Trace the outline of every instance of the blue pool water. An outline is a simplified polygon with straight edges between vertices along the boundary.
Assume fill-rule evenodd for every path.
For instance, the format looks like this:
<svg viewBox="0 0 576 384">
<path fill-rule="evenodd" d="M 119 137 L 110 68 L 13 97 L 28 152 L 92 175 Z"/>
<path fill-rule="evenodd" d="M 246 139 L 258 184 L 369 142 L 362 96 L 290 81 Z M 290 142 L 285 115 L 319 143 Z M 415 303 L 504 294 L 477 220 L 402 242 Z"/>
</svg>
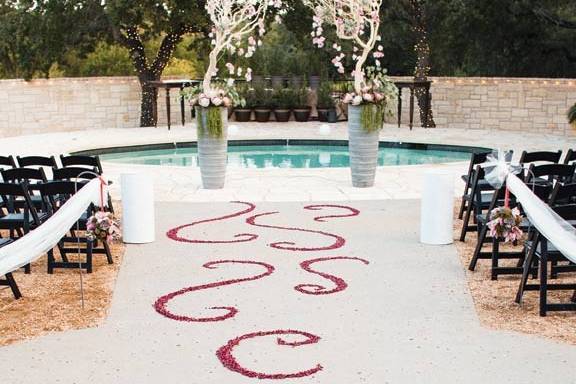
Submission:
<svg viewBox="0 0 576 384">
<path fill-rule="evenodd" d="M 228 153 L 228 163 L 231 168 L 336 168 L 349 166 L 349 159 L 348 148 L 344 146 L 316 145 L 259 145 L 255 146 L 229 146 Z M 117 163 L 168 166 L 197 166 L 198 164 L 196 148 L 186 148 L 162 149 L 149 149 L 105 154 L 101 155 L 101 160 Z M 391 147 L 387 148 L 380 148 L 378 162 L 380 166 L 429 164 L 465 161 L 470 159 L 470 153 L 465 151 L 420 149 Z"/>
</svg>

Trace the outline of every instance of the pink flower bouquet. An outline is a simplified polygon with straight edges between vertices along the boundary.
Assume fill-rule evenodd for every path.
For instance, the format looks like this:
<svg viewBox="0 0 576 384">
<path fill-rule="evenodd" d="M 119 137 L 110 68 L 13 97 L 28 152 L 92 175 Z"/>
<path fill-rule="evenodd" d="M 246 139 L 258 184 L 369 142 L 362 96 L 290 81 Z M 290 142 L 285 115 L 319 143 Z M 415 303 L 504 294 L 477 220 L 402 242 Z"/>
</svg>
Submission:
<svg viewBox="0 0 576 384">
<path fill-rule="evenodd" d="M 501 207 L 493 210 L 490 215 L 490 220 L 487 225 L 490 231 L 490 236 L 504 240 L 504 242 L 510 242 L 516 245 L 523 235 L 523 231 L 519 228 L 523 219 L 518 208 L 511 209 L 507 207 Z"/>
<path fill-rule="evenodd" d="M 92 216 L 88 218 L 87 225 L 87 237 L 92 240 L 112 241 L 120 238 L 121 234 L 118 222 L 114 218 L 112 214 L 108 212 L 103 212 L 99 211 Z"/>
</svg>

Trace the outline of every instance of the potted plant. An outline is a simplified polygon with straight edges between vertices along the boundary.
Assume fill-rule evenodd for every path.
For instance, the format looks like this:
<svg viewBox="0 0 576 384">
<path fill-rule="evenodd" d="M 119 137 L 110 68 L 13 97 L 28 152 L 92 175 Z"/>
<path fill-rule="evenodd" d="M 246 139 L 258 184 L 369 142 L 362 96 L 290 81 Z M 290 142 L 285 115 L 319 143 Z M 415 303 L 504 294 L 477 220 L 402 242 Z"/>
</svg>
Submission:
<svg viewBox="0 0 576 384">
<path fill-rule="evenodd" d="M 235 121 L 240 122 L 247 122 L 251 121 L 252 109 L 254 106 L 254 99 L 253 94 L 249 88 L 245 85 L 241 86 L 243 87 L 238 88 L 238 94 L 240 99 L 244 100 L 243 105 L 236 105 L 235 110 L 234 108 Z"/>
<path fill-rule="evenodd" d="M 294 93 L 292 89 L 288 88 L 277 88 L 274 92 L 274 113 L 276 121 L 281 122 L 287 122 L 290 120 L 291 110 L 294 104 Z"/>
<path fill-rule="evenodd" d="M 576 104 L 575 104 L 569 109 L 568 114 L 568 120 L 571 125 L 576 129 Z"/>
<path fill-rule="evenodd" d="M 256 30 L 262 36 L 266 30 L 257 27 L 264 25 L 266 16 L 273 7 L 277 8 L 282 6 L 281 2 L 271 3 L 267 1 L 259 2 L 248 2 L 244 0 L 212 0 L 205 3 L 205 7 L 213 28 L 210 33 L 212 48 L 209 55 L 208 65 L 201 85 L 190 89 L 187 94 L 191 104 L 196 110 L 197 141 L 198 147 L 198 158 L 203 186 L 207 189 L 218 189 L 223 188 L 225 180 L 227 157 L 227 127 L 228 117 L 227 108 L 236 105 L 242 106 L 243 102 L 234 87 L 232 78 L 224 84 L 212 81 L 216 73 L 219 59 L 227 49 L 232 54 L 251 56 L 256 50 L 258 40 L 249 34 Z M 232 63 L 226 63 L 229 73 L 246 73 L 246 80 L 250 81 L 251 71 L 236 69 Z M 238 47 L 247 39 L 246 49 Z M 229 41 L 235 41 L 239 44 L 232 46 Z"/>
<path fill-rule="evenodd" d="M 332 95 L 332 83 L 324 81 L 326 82 L 322 82 L 317 92 L 317 102 L 318 120 L 322 122 L 328 122 L 333 123 L 337 122 L 337 115 L 335 105 L 335 101 Z"/>
<path fill-rule="evenodd" d="M 310 116 L 311 108 L 309 105 L 309 96 L 310 92 L 307 87 L 302 87 L 294 91 L 294 116 L 296 121 L 301 122 L 307 122 Z"/>
<path fill-rule="evenodd" d="M 254 108 L 255 118 L 257 122 L 268 122 L 270 118 L 271 111 L 272 105 L 272 96 L 271 91 L 261 84 L 254 87 L 253 93 L 254 91 L 254 98 L 255 106 Z"/>
<path fill-rule="evenodd" d="M 384 122 L 384 115 L 389 102 L 394 101 L 397 90 L 393 83 L 385 77 L 385 71 L 369 70 L 363 67 L 370 55 L 374 56 L 376 67 L 380 66 L 379 58 L 383 57 L 382 47 L 378 45 L 378 50 L 373 52 L 379 38 L 380 17 L 379 16 L 382 0 L 349 0 L 345 2 L 336 2 L 320 0 L 309 0 L 304 3 L 314 10 L 313 44 L 320 48 L 326 47 L 326 39 L 323 35 L 325 25 L 331 26 L 335 31 L 335 35 L 342 41 L 352 41 L 356 47 L 352 58 L 355 62 L 353 91 L 344 95 L 343 102 L 349 106 L 348 115 L 349 148 L 352 179 L 352 186 L 362 188 L 374 186 L 378 156 L 379 134 Z M 332 46 L 336 51 L 332 63 L 337 68 L 339 73 L 346 73 L 342 60 L 347 56 L 336 42 Z"/>
</svg>

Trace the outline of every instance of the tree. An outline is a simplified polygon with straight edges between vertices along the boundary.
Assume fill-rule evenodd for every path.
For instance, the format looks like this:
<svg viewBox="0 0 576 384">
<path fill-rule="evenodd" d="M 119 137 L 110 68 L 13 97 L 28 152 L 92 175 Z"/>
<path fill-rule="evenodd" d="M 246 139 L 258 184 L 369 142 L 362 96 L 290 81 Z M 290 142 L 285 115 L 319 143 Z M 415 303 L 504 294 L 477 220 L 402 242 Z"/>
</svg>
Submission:
<svg viewBox="0 0 576 384">
<path fill-rule="evenodd" d="M 406 0 L 408 4 L 406 4 L 411 16 L 412 28 L 416 41 L 414 48 L 417 58 L 414 73 L 414 79 L 417 81 L 427 81 L 431 68 L 431 60 L 430 56 L 431 50 L 428 35 L 428 27 L 425 6 L 426 0 Z M 433 116 L 432 108 L 426 108 L 426 102 L 431 103 L 431 100 L 426 100 L 426 94 L 425 90 L 421 88 L 417 88 L 416 95 L 420 111 L 420 119 L 424 127 L 435 127 Z"/>
<path fill-rule="evenodd" d="M 206 7 L 212 25 L 212 29 L 210 35 L 213 47 L 209 55 L 209 64 L 204 76 L 202 89 L 203 88 L 204 93 L 209 93 L 211 89 L 211 80 L 216 75 L 218 60 L 224 50 L 236 52 L 244 48 L 238 48 L 243 42 L 243 40 L 257 30 L 261 37 L 265 31 L 265 20 L 271 4 L 280 7 L 281 2 L 258 1 L 234 0 L 210 0 Z M 255 38 L 251 36 L 248 40 L 248 45 L 245 56 L 250 58 L 257 46 L 257 42 Z"/>
<path fill-rule="evenodd" d="M 203 33 L 208 34 L 208 20 L 204 9 L 206 1 L 174 0 L 159 1 L 151 0 L 132 1 L 128 0 L 112 0 L 102 4 L 102 10 L 107 19 L 107 24 L 115 40 L 128 49 L 141 86 L 142 92 L 140 126 L 155 126 L 157 121 L 157 89 L 149 85 L 149 81 L 158 81 L 169 62 L 176 47 L 187 33 Z M 158 36 L 162 36 L 162 41 L 158 50 L 152 59 L 147 58 L 145 45 Z"/>
<path fill-rule="evenodd" d="M 91 2 L 60 0 L 53 0 L 35 1 L 31 0 L 9 1 L 4 0 L 0 5 L 0 62 L 5 73 L 5 77 L 12 77 L 29 79 L 36 76 L 48 77 L 52 65 L 62 59 L 67 51 L 74 49 L 80 54 L 90 51 L 96 43 L 103 35 L 97 26 L 102 23 L 102 19 L 98 17 L 99 12 L 98 5 Z M 82 24 L 77 22 L 83 20 Z"/>
<path fill-rule="evenodd" d="M 352 42 L 359 49 L 360 53 L 354 55 L 356 62 L 353 74 L 354 80 L 354 87 L 356 94 L 360 95 L 365 84 L 364 65 L 379 39 L 380 15 L 379 15 L 383 0 L 310 0 L 306 2 L 315 12 L 314 20 L 316 29 L 313 41 L 321 49 L 325 43 L 322 26 L 323 22 L 335 27 L 336 34 L 339 39 Z M 343 58 L 343 54 L 336 57 L 335 66 L 338 62 L 338 57 Z M 339 66 L 340 72 L 343 72 L 343 66 Z"/>
</svg>

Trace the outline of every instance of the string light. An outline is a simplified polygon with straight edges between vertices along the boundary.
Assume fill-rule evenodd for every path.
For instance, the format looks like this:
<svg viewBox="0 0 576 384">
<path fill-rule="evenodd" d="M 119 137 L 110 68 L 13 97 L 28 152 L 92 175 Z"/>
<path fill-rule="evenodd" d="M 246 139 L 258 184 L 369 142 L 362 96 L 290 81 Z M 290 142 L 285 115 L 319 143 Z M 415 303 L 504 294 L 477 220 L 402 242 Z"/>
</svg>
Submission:
<svg viewBox="0 0 576 384">
<path fill-rule="evenodd" d="M 431 70 L 430 61 L 430 47 L 427 32 L 425 27 L 426 23 L 425 15 L 419 0 L 410 0 L 410 4 L 412 8 L 414 21 L 412 28 L 417 40 L 417 41 L 414 47 L 417 57 L 417 64 L 415 68 L 414 77 L 415 81 L 427 81 Z M 428 108 L 428 116 L 423 116 L 426 110 L 423 105 L 420 105 L 421 117 L 424 127 L 435 127 L 432 108 Z M 419 103 L 419 105 L 426 95 L 426 90 L 421 87 L 416 87 L 415 94 Z"/>
</svg>

